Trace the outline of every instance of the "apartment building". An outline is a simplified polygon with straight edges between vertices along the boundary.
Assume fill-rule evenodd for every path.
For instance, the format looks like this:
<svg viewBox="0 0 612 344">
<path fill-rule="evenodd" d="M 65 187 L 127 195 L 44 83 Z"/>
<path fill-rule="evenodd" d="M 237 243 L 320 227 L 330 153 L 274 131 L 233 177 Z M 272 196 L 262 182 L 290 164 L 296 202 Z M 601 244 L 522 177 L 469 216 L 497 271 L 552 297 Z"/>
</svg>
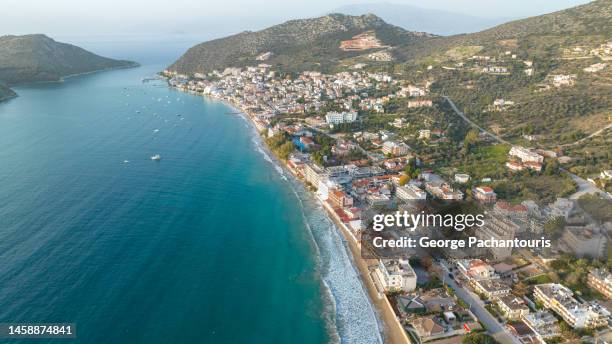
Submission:
<svg viewBox="0 0 612 344">
<path fill-rule="evenodd" d="M 597 304 L 579 303 L 573 296 L 573 292 L 568 288 L 560 284 L 549 283 L 547 284 L 539 284 L 534 287 L 534 297 L 539 301 L 547 308 L 552 310 L 560 316 L 573 328 L 594 328 L 607 325 L 610 314 L 609 312 Z"/>
<path fill-rule="evenodd" d="M 516 296 L 512 295 L 507 295 L 498 298 L 496 303 L 499 308 L 507 319 L 512 320 L 517 320 L 530 313 L 530 311 L 524 300 Z"/>
<path fill-rule="evenodd" d="M 416 286 L 417 278 L 416 274 L 410 265 L 408 260 L 404 259 L 380 259 L 378 267 L 375 269 L 375 273 L 385 291 L 404 291 L 406 292 L 415 290 Z"/>
<path fill-rule="evenodd" d="M 426 200 L 426 193 L 415 185 L 411 184 L 407 184 L 403 186 L 396 186 L 396 197 L 401 200 L 407 201 L 414 200 Z"/>
<path fill-rule="evenodd" d="M 328 112 L 326 115 L 326 122 L 329 124 L 336 124 L 349 123 L 353 122 L 357 120 L 357 112 L 355 111 L 345 111 L 343 112 Z"/>
<path fill-rule="evenodd" d="M 607 269 L 604 268 L 600 269 L 595 269 L 591 271 L 588 275 L 587 280 L 587 284 L 590 288 L 594 289 L 605 296 L 609 299 L 612 299 L 612 274 L 609 273 Z"/>
</svg>

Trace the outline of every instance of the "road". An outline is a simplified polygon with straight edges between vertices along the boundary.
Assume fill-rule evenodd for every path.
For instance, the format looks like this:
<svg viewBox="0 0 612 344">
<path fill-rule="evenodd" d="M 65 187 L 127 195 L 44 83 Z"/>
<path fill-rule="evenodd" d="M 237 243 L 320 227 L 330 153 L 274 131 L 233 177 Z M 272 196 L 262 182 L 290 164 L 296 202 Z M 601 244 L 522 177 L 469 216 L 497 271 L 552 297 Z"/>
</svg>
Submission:
<svg viewBox="0 0 612 344">
<path fill-rule="evenodd" d="M 502 324 L 498 322 L 496 318 L 485 309 L 483 301 L 478 298 L 478 296 L 460 286 L 452 279 L 444 278 L 445 283 L 449 285 L 455 292 L 457 296 L 470 306 L 470 309 L 484 325 L 490 334 L 499 342 L 503 344 L 522 344 L 517 338 L 509 333 Z M 440 263 L 443 269 L 443 277 L 447 275 L 450 271 L 445 264 Z"/>
<path fill-rule="evenodd" d="M 606 131 L 608 129 L 612 128 L 612 123 L 606 126 L 583 138 L 572 143 L 565 144 L 558 146 L 560 147 L 564 147 L 576 145 L 581 143 L 589 139 L 599 135 Z"/>
<path fill-rule="evenodd" d="M 461 112 L 450 98 L 446 96 L 442 96 L 450 105 L 456 114 L 459 116 L 466 122 L 472 126 L 478 129 L 485 134 L 490 137 L 501 143 L 507 144 L 511 144 L 509 142 L 503 139 L 495 134 L 488 131 L 483 128 L 465 116 L 465 114 Z"/>
<path fill-rule="evenodd" d="M 582 195 L 594 193 L 598 194 L 605 199 L 611 200 L 612 198 L 609 194 L 598 188 L 594 185 L 586 180 L 564 169 L 561 170 L 569 174 L 572 179 L 578 186 L 578 191 L 573 194 L 568 198 L 573 199 L 579 199 Z"/>
</svg>

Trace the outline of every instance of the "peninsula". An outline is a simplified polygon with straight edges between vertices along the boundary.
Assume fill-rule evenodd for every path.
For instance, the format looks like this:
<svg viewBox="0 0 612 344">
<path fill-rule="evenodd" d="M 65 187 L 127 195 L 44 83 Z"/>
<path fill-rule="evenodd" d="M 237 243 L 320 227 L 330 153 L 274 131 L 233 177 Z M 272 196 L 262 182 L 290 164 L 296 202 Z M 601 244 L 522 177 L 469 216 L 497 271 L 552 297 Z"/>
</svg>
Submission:
<svg viewBox="0 0 612 344">
<path fill-rule="evenodd" d="M 139 64 L 131 61 L 115 60 L 97 55 L 79 47 L 70 44 L 58 42 L 42 34 L 20 36 L 10 35 L 0 37 L 0 82 L 9 86 L 21 83 L 36 82 L 58 81 L 67 76 L 110 69 L 134 67 Z M 16 95 L 11 91 L 5 86 L 0 86 L 0 101 Z"/>
</svg>

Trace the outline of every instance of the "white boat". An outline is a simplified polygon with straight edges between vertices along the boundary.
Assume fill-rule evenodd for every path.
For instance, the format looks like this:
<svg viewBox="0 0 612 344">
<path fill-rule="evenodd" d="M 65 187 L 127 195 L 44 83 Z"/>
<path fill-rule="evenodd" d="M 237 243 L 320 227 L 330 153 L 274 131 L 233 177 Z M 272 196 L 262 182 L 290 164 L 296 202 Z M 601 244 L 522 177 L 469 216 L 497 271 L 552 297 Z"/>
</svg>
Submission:
<svg viewBox="0 0 612 344">
<path fill-rule="evenodd" d="M 161 160 L 161 156 L 158 154 L 151 156 L 151 160 L 153 160 L 157 161 Z"/>
</svg>

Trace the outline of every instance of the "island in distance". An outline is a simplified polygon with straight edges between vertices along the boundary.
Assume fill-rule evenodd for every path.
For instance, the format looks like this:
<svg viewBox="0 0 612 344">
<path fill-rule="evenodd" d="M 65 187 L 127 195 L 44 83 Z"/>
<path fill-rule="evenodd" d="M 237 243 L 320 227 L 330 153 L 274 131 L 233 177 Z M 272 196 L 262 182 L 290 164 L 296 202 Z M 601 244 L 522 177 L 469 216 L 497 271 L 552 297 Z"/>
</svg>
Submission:
<svg viewBox="0 0 612 344">
<path fill-rule="evenodd" d="M 58 42 L 42 34 L 20 36 L 10 35 L 0 37 L 0 101 L 11 98 L 16 95 L 8 86 L 20 83 L 48 81 L 58 81 L 67 76 L 109 69 L 134 67 L 139 65 L 135 62 L 108 58 L 97 55 L 79 47 L 70 44 Z"/>
</svg>

